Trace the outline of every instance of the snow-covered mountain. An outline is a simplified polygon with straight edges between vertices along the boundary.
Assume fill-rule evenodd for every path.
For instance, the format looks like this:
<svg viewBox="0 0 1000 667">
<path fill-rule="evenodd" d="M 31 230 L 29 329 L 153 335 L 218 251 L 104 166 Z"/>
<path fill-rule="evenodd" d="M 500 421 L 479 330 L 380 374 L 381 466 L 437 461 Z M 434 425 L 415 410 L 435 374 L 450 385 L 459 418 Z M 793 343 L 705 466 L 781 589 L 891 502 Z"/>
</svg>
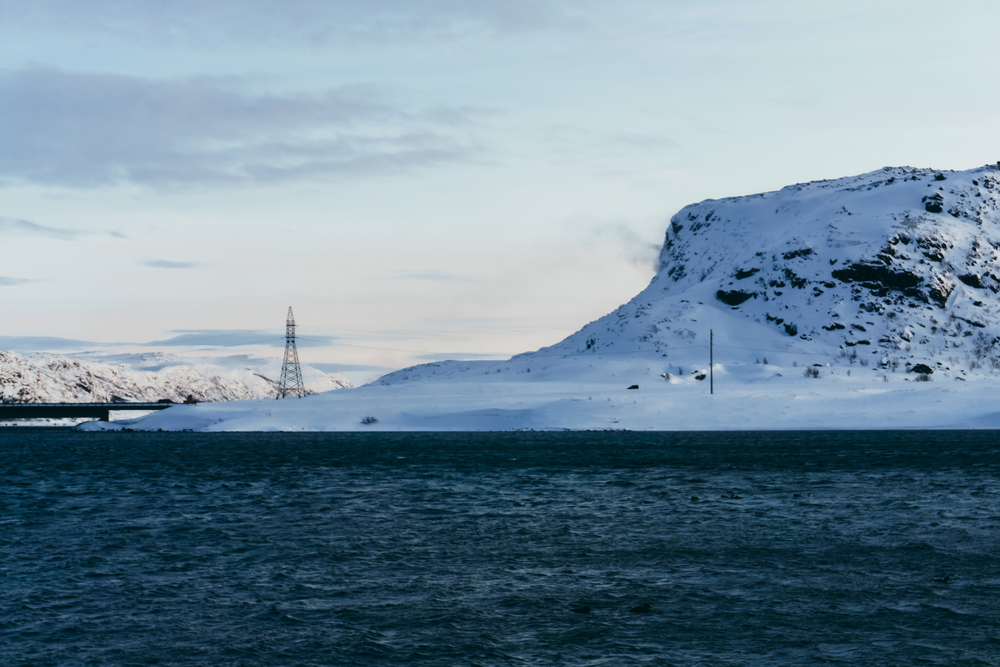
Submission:
<svg viewBox="0 0 1000 667">
<path fill-rule="evenodd" d="M 168 354 L 84 355 L 81 359 L 52 354 L 21 355 L 0 350 L 0 400 L 8 402 L 107 402 L 119 400 L 134 402 L 153 402 L 164 399 L 180 402 L 191 396 L 200 401 L 226 401 L 273 397 L 280 372 L 280 360 L 244 357 L 221 359 L 214 363 L 186 360 Z M 344 377 L 303 367 L 308 391 L 321 392 L 352 386 Z"/>
<path fill-rule="evenodd" d="M 627 303 L 556 344 L 502 361 L 450 361 L 420 365 L 391 373 L 364 387 L 273 407 L 248 401 L 216 407 L 174 408 L 129 424 L 133 427 L 254 430 L 605 428 L 651 429 L 1000 427 L 1000 412 L 992 398 L 1000 384 L 1000 163 L 967 171 L 887 168 L 859 176 L 795 185 L 764 194 L 707 201 L 685 207 L 670 220 L 657 271 L 647 288 Z"/>
<path fill-rule="evenodd" d="M 946 366 L 942 357 L 961 357 L 954 365 L 974 369 L 985 358 L 992 358 L 1000 330 L 1000 204 L 1000 169 L 1000 165 L 960 172 L 891 167 L 856 177 L 791 186 L 774 193 L 704 202 L 687 207 L 672 218 L 660 256 L 660 270 L 648 288 L 628 305 L 647 328 L 641 333 L 633 326 L 623 328 L 654 345 L 668 343 L 670 335 L 659 335 L 660 326 L 671 324 L 642 311 L 682 294 L 714 299 L 747 320 L 771 326 L 789 336 L 850 352 L 874 354 L 882 367 L 896 359 L 924 358 Z"/>
</svg>

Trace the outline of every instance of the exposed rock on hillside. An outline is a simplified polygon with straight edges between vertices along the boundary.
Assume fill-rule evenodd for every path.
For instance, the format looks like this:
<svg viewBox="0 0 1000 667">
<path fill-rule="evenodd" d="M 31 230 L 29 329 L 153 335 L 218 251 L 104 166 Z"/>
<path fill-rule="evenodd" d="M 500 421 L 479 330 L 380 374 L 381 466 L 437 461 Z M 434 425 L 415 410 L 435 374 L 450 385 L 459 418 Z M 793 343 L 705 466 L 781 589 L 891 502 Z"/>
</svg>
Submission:
<svg viewBox="0 0 1000 667">
<path fill-rule="evenodd" d="M 789 186 L 777 192 L 705 202 L 687 207 L 673 217 L 660 257 L 660 272 L 639 300 L 699 290 L 701 283 L 716 284 L 716 299 L 756 322 L 772 322 L 787 334 L 847 347 L 858 343 L 856 331 L 864 331 L 887 356 L 920 345 L 929 353 L 968 347 L 969 337 L 976 337 L 980 353 L 985 335 L 990 354 L 1000 332 L 1000 302 L 995 296 L 1000 287 L 1000 171 L 995 165 L 963 172 L 941 172 L 925 169 L 889 168 L 856 177 Z M 796 334 L 789 332 L 787 322 L 795 322 Z"/>
</svg>

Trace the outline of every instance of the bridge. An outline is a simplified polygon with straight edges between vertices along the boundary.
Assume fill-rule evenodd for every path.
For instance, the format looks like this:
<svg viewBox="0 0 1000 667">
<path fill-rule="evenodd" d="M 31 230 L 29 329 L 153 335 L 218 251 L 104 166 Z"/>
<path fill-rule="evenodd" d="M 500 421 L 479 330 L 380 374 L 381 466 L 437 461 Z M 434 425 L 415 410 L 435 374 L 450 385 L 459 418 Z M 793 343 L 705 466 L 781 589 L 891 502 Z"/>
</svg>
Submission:
<svg viewBox="0 0 1000 667">
<path fill-rule="evenodd" d="M 0 403 L 0 421 L 20 419 L 67 418 L 90 418 L 105 421 L 110 421 L 110 411 L 153 411 L 165 409 L 177 404 L 171 403 L 122 403 Z"/>
</svg>

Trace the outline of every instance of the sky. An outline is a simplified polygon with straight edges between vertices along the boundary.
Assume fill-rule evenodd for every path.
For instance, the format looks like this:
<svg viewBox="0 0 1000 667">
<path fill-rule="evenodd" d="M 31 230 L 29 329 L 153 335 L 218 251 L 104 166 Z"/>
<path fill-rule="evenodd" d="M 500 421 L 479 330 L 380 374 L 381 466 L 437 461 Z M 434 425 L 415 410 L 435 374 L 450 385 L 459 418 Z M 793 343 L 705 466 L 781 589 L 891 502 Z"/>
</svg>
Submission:
<svg viewBox="0 0 1000 667">
<path fill-rule="evenodd" d="M 554 343 L 632 298 L 650 281 L 669 217 L 686 204 L 900 165 L 963 170 L 1000 160 L 1000 41 L 1000 5 L 991 2 L 801 1 L 547 0 L 212 0 L 0 0 L 0 347 L 22 350 L 155 349 L 190 355 L 251 354 L 281 356 L 286 308 L 294 307 L 303 361 L 372 378 L 384 370 L 443 358 L 500 358 Z"/>
</svg>

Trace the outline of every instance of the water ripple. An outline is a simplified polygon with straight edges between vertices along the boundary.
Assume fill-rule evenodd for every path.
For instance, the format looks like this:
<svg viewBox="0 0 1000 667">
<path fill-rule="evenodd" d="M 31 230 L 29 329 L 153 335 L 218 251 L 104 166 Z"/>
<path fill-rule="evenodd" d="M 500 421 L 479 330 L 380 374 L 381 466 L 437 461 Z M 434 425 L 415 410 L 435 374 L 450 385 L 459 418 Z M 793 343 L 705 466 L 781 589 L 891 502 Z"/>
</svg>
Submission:
<svg viewBox="0 0 1000 667">
<path fill-rule="evenodd" d="M 1000 448 L 992 432 L 637 434 L 86 434 L 13 428 L 0 433 L 0 654 L 9 665 L 303 665 L 462 664 L 467 665 L 1000 664 Z"/>
</svg>

